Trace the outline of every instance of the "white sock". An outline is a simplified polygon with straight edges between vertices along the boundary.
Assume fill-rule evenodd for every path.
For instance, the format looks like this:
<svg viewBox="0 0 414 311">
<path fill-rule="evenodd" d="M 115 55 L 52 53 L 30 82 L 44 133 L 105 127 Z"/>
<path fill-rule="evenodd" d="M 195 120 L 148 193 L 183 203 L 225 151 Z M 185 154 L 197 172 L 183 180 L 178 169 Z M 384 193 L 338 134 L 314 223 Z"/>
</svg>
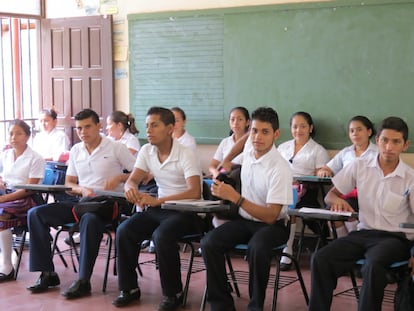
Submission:
<svg viewBox="0 0 414 311">
<path fill-rule="evenodd" d="M 354 220 L 356 221 L 349 221 L 345 222 L 345 225 L 348 231 L 349 232 L 358 230 L 357 229 L 358 221 Z"/>
<path fill-rule="evenodd" d="M 287 246 L 284 248 L 283 252 L 293 255 L 293 244 L 296 232 L 296 223 L 294 223 L 290 225 L 290 233 L 288 241 L 286 243 Z M 287 257 L 283 256 L 280 262 L 282 263 L 289 264 L 291 263 L 291 259 Z"/>
<path fill-rule="evenodd" d="M 0 268 L 0 273 L 8 274 L 12 271 L 13 267 L 12 262 L 12 243 L 13 239 L 11 229 L 8 229 L 0 231 L 0 245 L 2 261 L 2 265 Z"/>
<path fill-rule="evenodd" d="M 338 227 L 336 228 L 337 236 L 338 238 L 343 237 L 348 235 L 348 231 L 345 225 L 340 226 L 342 227 Z"/>
</svg>

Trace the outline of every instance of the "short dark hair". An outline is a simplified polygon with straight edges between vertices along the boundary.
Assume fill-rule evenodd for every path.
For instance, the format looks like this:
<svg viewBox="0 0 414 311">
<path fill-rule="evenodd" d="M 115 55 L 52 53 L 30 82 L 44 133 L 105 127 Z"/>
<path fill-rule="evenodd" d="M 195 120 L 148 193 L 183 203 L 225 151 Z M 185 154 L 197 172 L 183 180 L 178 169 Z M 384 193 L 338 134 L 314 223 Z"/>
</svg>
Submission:
<svg viewBox="0 0 414 311">
<path fill-rule="evenodd" d="M 175 123 L 175 119 L 172 110 L 162 107 L 152 107 L 148 110 L 147 115 L 147 116 L 155 114 L 155 115 L 159 115 L 161 121 L 166 125 L 172 124 L 173 126 Z"/>
<path fill-rule="evenodd" d="M 183 120 L 184 121 L 186 121 L 186 115 L 184 111 L 184 110 L 179 107 L 173 107 L 172 106 L 171 111 L 180 113 Z"/>
<path fill-rule="evenodd" d="M 90 109 L 86 108 L 88 109 L 84 109 L 77 113 L 74 118 L 75 118 L 76 121 L 84 120 L 85 119 L 92 118 L 92 119 L 96 125 L 97 124 L 100 122 L 99 116 L 94 110 Z"/>
<path fill-rule="evenodd" d="M 21 127 L 27 136 L 30 136 L 31 134 L 31 130 L 29 125 L 24 121 L 19 119 L 15 119 L 9 123 L 9 129 L 13 126 L 17 126 Z"/>
<path fill-rule="evenodd" d="M 310 133 L 310 137 L 314 137 L 316 133 L 316 129 L 312 118 L 310 114 L 306 112 L 302 111 L 298 111 L 293 114 L 290 119 L 290 125 L 292 125 L 292 121 L 295 116 L 302 116 L 306 121 L 311 128 L 312 126 L 312 130 Z"/>
<path fill-rule="evenodd" d="M 405 121 L 398 117 L 392 116 L 384 119 L 379 125 L 377 131 L 377 137 L 379 137 L 381 133 L 384 129 L 390 129 L 402 133 L 404 141 L 407 141 L 408 139 L 409 132 L 408 127 Z"/>
<path fill-rule="evenodd" d="M 350 124 L 350 123 L 354 121 L 360 122 L 369 130 L 371 130 L 371 135 L 368 137 L 371 138 L 375 135 L 376 131 L 373 124 L 367 117 L 358 115 L 359 116 L 355 116 L 349 120 L 351 121 L 348 122 L 348 128 Z"/>
<path fill-rule="evenodd" d="M 279 128 L 279 120 L 277 112 L 272 108 L 268 107 L 258 107 L 252 114 L 252 120 L 257 120 L 263 122 L 267 122 L 271 124 L 274 131 L 278 130 Z"/>
</svg>

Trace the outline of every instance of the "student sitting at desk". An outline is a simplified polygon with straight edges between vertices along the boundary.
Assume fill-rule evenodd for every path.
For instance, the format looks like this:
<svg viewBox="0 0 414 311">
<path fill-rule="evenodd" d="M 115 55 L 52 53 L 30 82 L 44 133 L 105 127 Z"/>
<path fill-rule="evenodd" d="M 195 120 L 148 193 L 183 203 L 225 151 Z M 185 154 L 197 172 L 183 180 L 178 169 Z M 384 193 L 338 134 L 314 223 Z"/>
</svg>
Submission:
<svg viewBox="0 0 414 311">
<path fill-rule="evenodd" d="M 69 196 L 65 201 L 37 206 L 29 210 L 28 221 L 30 236 L 30 271 L 41 271 L 41 275 L 35 284 L 27 288 L 33 293 L 46 292 L 49 288 L 60 284 L 60 280 L 54 269 L 51 251 L 50 238 L 50 227 L 56 227 L 69 223 L 75 223 L 76 221 L 72 213 L 72 208 L 80 197 L 94 196 L 94 189 L 122 191 L 122 183 L 126 181 L 128 175 L 123 173 L 124 170 L 131 171 L 135 160 L 134 156 L 129 152 L 125 145 L 100 135 L 101 126 L 98 115 L 94 110 L 84 109 L 75 115 L 75 127 L 81 142 L 73 146 L 70 152 L 69 162 L 66 175 L 65 186 L 71 187 L 73 196 Z M 106 223 L 93 213 L 86 213 L 81 218 L 79 224 L 81 241 L 80 245 L 79 274 L 78 278 L 62 295 L 68 299 L 78 298 L 90 295 L 91 291 L 90 279 L 99 249 L 100 242 L 102 238 Z"/>
<path fill-rule="evenodd" d="M 219 173 L 219 166 L 225 157 L 229 152 L 235 143 L 237 141 L 248 131 L 250 123 L 250 118 L 249 113 L 247 109 L 243 107 L 235 107 L 230 111 L 229 122 L 230 129 L 231 129 L 229 137 L 223 139 L 220 143 L 209 166 L 209 171 L 214 179 Z M 232 160 L 232 164 L 242 164 L 242 154 L 240 154 L 233 159 Z"/>
<path fill-rule="evenodd" d="M 10 123 L 8 128 L 10 148 L 1 153 L 0 158 L 0 165 L 3 169 L 0 179 L 0 282 L 8 281 L 14 279 L 14 269 L 12 263 L 13 240 L 11 228 L 26 224 L 26 214 L 28 209 L 35 205 L 31 198 L 29 193 L 22 189 L 18 190 L 13 189 L 15 185 L 26 183 L 37 184 L 43 178 L 45 167 L 45 162 L 40 154 L 31 149 L 27 144 L 31 134 L 30 127 L 23 120 L 15 120 Z"/>
<path fill-rule="evenodd" d="M 352 145 L 343 149 L 337 154 L 323 167 L 318 170 L 317 176 L 322 177 L 331 177 L 338 173 L 341 169 L 358 158 L 370 157 L 377 154 L 378 149 L 376 145 L 369 140 L 375 135 L 374 125 L 366 116 L 355 116 L 348 122 L 348 132 Z M 357 221 L 348 221 L 344 223 L 336 222 L 336 230 L 338 237 L 341 237 L 356 229 Z M 344 196 L 347 201 L 353 208 L 358 213 L 357 189 L 353 189 L 350 193 Z"/>
<path fill-rule="evenodd" d="M 290 123 L 291 132 L 293 139 L 279 145 L 278 149 L 281 154 L 289 163 L 294 176 L 299 176 L 316 175 L 317 170 L 325 165 L 329 161 L 329 156 L 325 148 L 313 140 L 316 130 L 310 113 L 300 111 L 295 113 L 291 116 Z M 319 187 L 310 186 L 305 184 L 298 185 L 299 201 L 296 208 L 304 206 L 309 207 L 319 207 L 320 205 L 318 201 Z M 296 217 L 291 216 L 290 234 L 284 252 L 291 254 L 293 253 L 293 246 L 296 230 Z M 280 269 L 284 271 L 290 270 L 291 266 L 291 260 L 287 257 L 282 257 Z"/>
<path fill-rule="evenodd" d="M 67 158 L 67 152 L 69 151 L 70 145 L 69 139 L 65 132 L 56 128 L 57 124 L 57 114 L 54 109 L 44 110 L 40 111 L 39 116 L 39 120 L 41 125 L 40 132 L 36 134 L 33 140 L 33 149 L 42 155 L 43 158 L 47 161 L 59 161 L 66 162 Z"/>
<path fill-rule="evenodd" d="M 140 144 L 138 139 L 136 136 L 139 132 L 135 124 L 135 119 L 132 114 L 127 114 L 122 111 L 113 111 L 108 115 L 107 120 L 106 132 L 107 130 L 107 137 L 123 144 L 128 148 L 132 155 L 136 157 L 140 148 Z M 75 233 L 72 238 L 75 244 L 80 244 L 80 233 Z M 70 237 L 66 237 L 64 240 L 66 244 L 71 245 Z"/>
<path fill-rule="evenodd" d="M 288 230 L 286 226 L 287 206 L 293 202 L 292 187 L 292 174 L 288 164 L 274 146 L 274 142 L 280 135 L 278 115 L 272 108 L 261 107 L 252 113 L 252 122 L 249 139 L 246 143 L 243 154 L 243 164 L 241 172 L 242 191 L 241 195 L 230 185 L 215 179 L 211 189 L 214 196 L 233 202 L 239 206 L 239 218 L 225 223 L 209 232 L 201 241 L 202 253 L 206 267 L 207 279 L 207 300 L 211 305 L 211 310 L 235 310 L 234 302 L 227 281 L 224 255 L 238 244 L 243 243 L 248 244 L 247 258 L 249 265 L 249 289 L 250 301 L 248 305 L 248 310 L 263 310 L 273 248 L 284 243 L 288 237 Z"/>
<path fill-rule="evenodd" d="M 380 311 L 384 295 L 384 289 L 387 284 L 386 270 L 392 263 L 407 260 L 410 256 L 410 249 L 413 244 L 414 234 L 412 230 L 399 228 L 399 224 L 405 222 L 414 222 L 414 170 L 401 160 L 400 154 L 408 148 L 408 128 L 406 123 L 398 117 L 390 117 L 382 120 L 377 132 L 376 141 L 379 151 L 376 156 L 357 159 L 342 169 L 333 179 L 334 186 L 325 197 L 325 202 L 335 211 L 353 211 L 352 207 L 343 199 L 342 195 L 348 193 L 357 186 L 358 188 L 359 218 L 358 231 L 352 231 L 346 236 L 335 240 L 317 251 L 314 255 L 311 262 L 311 293 L 309 311 L 328 311 L 331 307 L 333 291 L 337 284 L 337 278 L 349 272 L 357 260 L 365 258 L 365 262 L 361 270 L 363 282 L 358 305 L 358 310 Z M 409 262 L 414 273 L 414 256 Z"/>
<path fill-rule="evenodd" d="M 139 254 L 139 245 L 146 239 L 152 236 L 156 251 L 162 290 L 164 298 L 159 305 L 158 310 L 176 310 L 182 302 L 182 288 L 178 240 L 185 235 L 192 234 L 200 231 L 197 225 L 198 215 L 160 209 L 160 205 L 168 200 L 195 199 L 201 199 L 201 169 L 194 152 L 189 148 L 181 144 L 172 137 L 175 122 L 173 113 L 168 109 L 160 107 L 151 107 L 147 113 L 146 122 L 148 144 L 144 145 L 139 152 L 134 169 L 125 185 L 125 195 L 128 201 L 138 205 L 146 211 L 134 214 L 119 226 L 116 235 L 116 247 L 118 254 L 118 282 L 120 294 L 113 302 L 114 306 L 121 307 L 140 299 L 141 293 L 138 284 L 136 268 Z M 138 186 L 149 171 L 153 173 L 158 187 L 158 198 L 138 191 Z"/>
<path fill-rule="evenodd" d="M 107 118 L 107 124 L 106 128 L 108 137 L 115 140 L 120 142 L 126 145 L 131 154 L 136 157 L 140 149 L 140 144 L 138 139 L 136 136 L 139 132 L 135 124 L 135 119 L 132 114 L 127 114 L 122 111 L 113 111 Z"/>
<path fill-rule="evenodd" d="M 185 128 L 186 120 L 186 116 L 185 112 L 180 108 L 178 107 L 174 107 L 170 109 L 173 112 L 175 120 L 174 130 L 173 134 L 173 138 L 177 139 L 179 143 L 190 148 L 191 149 L 195 152 L 197 151 L 196 142 L 193 136 L 191 136 Z"/>
</svg>

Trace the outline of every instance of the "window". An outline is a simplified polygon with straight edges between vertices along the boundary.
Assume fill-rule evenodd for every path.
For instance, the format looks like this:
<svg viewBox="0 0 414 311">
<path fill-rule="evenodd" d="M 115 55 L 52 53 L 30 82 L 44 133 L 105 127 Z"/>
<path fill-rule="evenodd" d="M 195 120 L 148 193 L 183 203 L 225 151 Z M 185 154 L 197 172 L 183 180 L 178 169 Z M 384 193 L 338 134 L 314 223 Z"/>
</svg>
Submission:
<svg viewBox="0 0 414 311">
<path fill-rule="evenodd" d="M 7 131 L 8 121 L 19 118 L 27 121 L 33 130 L 39 107 L 39 72 L 40 68 L 38 54 L 39 20 L 26 18 L 8 17 L 0 17 L 1 27 L 0 55 L 0 149 L 7 143 Z"/>
</svg>

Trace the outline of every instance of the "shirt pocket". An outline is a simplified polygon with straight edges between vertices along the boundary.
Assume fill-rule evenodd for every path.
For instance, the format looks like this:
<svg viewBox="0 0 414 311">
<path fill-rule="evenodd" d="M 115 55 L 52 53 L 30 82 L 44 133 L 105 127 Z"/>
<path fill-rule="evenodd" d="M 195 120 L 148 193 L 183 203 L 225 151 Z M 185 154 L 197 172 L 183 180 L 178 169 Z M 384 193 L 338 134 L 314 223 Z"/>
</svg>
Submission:
<svg viewBox="0 0 414 311">
<path fill-rule="evenodd" d="M 391 216 L 400 214 L 401 211 L 404 207 L 404 203 L 407 197 L 393 192 L 389 192 L 386 196 L 385 201 L 383 206 L 383 210 L 386 216 Z"/>
</svg>

